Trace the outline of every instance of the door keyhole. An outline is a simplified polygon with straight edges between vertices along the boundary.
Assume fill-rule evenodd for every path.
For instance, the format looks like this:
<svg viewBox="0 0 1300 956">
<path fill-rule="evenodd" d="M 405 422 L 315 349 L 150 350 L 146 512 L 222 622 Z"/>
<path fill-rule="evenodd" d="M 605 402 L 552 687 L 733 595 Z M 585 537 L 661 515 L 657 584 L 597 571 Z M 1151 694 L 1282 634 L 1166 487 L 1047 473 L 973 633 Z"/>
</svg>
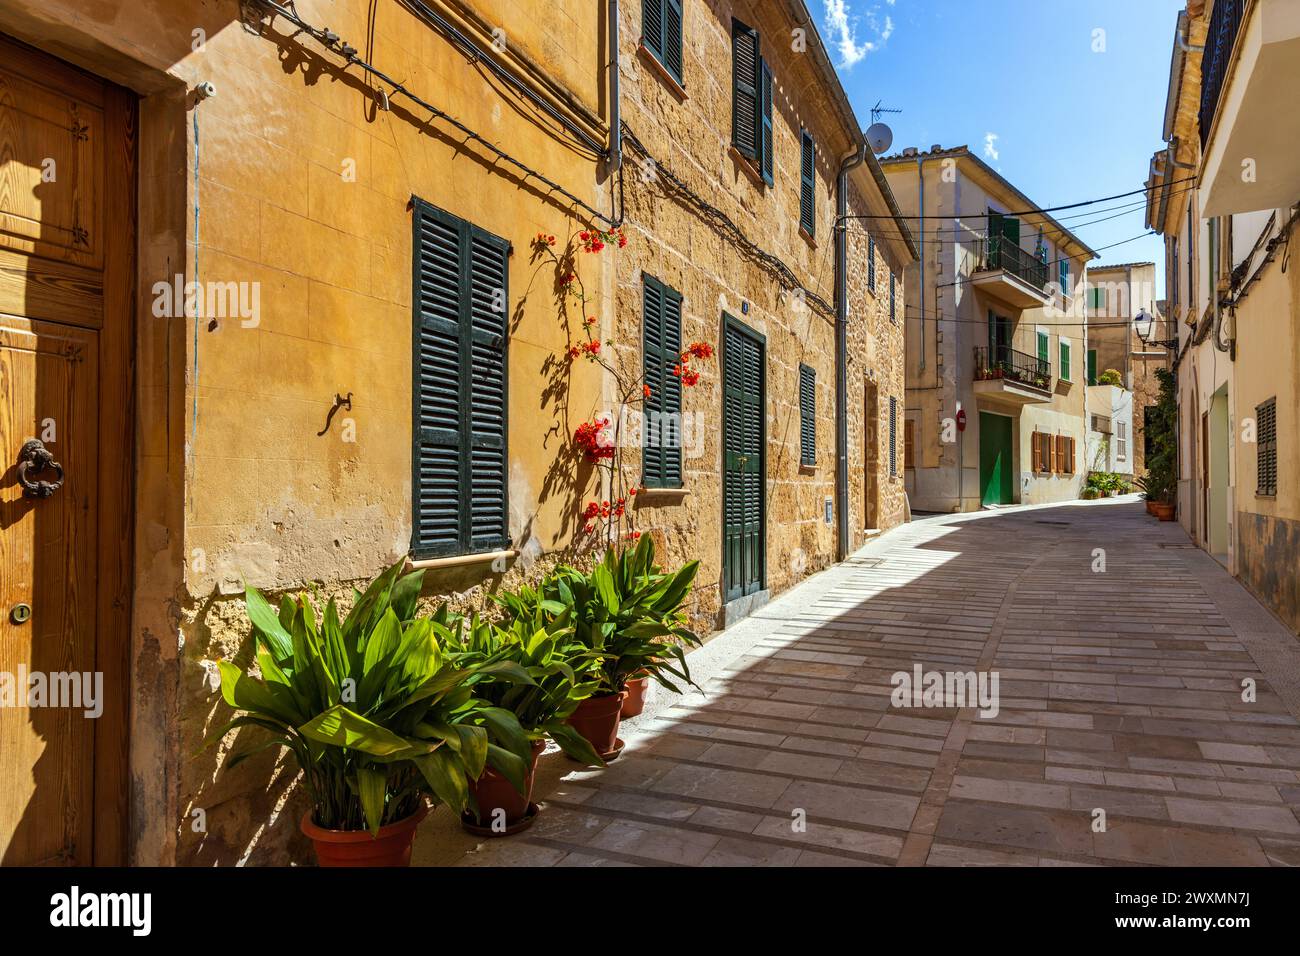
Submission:
<svg viewBox="0 0 1300 956">
<path fill-rule="evenodd" d="M 30 619 L 32 610 L 29 604 L 23 603 L 18 603 L 11 610 L 10 617 L 13 623 L 18 624 L 22 624 L 26 622 Z"/>
</svg>

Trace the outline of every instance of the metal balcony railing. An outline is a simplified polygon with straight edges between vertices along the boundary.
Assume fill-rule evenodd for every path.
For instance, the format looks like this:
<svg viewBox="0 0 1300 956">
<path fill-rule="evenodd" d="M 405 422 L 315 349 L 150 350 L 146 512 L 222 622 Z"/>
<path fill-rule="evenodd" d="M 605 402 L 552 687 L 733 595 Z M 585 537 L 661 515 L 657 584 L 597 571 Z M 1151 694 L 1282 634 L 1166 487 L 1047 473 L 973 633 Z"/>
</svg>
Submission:
<svg viewBox="0 0 1300 956">
<path fill-rule="evenodd" d="M 1049 361 L 1006 347 L 992 347 L 983 346 L 975 348 L 975 380 L 1007 380 L 1047 391 L 1052 387 Z"/>
<path fill-rule="evenodd" d="M 1045 288 L 1048 277 L 1048 267 L 1037 256 L 1023 250 L 1020 246 L 1008 238 L 994 235 L 987 238 L 985 242 L 985 270 L 1002 269 L 1012 273 L 1040 290 Z"/>
<path fill-rule="evenodd" d="M 1203 150 L 1209 137 L 1231 56 L 1246 4 L 1245 0 L 1216 0 L 1209 24 L 1201 66 L 1202 76 L 1199 121 L 1201 144 Z"/>
</svg>

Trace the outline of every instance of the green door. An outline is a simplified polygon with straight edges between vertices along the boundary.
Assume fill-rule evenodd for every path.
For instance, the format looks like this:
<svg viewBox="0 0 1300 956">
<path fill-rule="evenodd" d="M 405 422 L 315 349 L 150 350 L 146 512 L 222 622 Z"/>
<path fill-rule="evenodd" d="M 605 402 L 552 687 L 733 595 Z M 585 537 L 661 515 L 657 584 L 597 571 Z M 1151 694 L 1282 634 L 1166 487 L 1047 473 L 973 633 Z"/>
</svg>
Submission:
<svg viewBox="0 0 1300 956">
<path fill-rule="evenodd" d="M 1012 419 L 1006 416 L 985 412 L 979 412 L 980 480 L 983 504 L 1006 504 L 1013 502 Z"/>
<path fill-rule="evenodd" d="M 724 313 L 722 362 L 723 392 L 723 592 L 728 601 L 759 590 L 763 587 L 765 564 L 764 452 L 765 348 L 763 337 Z"/>
</svg>

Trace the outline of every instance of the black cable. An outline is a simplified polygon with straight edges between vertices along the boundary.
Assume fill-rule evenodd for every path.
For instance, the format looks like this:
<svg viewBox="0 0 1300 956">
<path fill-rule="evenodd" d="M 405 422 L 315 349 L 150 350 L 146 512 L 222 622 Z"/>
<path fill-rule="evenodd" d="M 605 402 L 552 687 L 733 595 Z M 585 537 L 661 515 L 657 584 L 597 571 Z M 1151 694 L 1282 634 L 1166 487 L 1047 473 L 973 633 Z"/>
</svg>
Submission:
<svg viewBox="0 0 1300 956">
<path fill-rule="evenodd" d="M 674 191 L 689 201 L 699 213 L 709 220 L 728 238 L 745 253 L 762 263 L 775 273 L 789 289 L 802 291 L 805 301 L 826 317 L 833 318 L 834 310 L 830 303 L 801 283 L 792 269 L 777 256 L 763 249 L 747 237 L 737 224 L 718 208 L 709 203 L 657 159 L 641 142 L 627 123 L 622 123 L 623 140 L 644 157 L 654 163 L 654 173 L 656 181 L 663 180 L 670 184 Z"/>
<path fill-rule="evenodd" d="M 493 144 L 475 131 L 419 96 L 377 68 L 357 56 L 356 49 L 345 43 L 336 35 L 327 36 L 324 30 L 311 26 L 292 10 L 272 0 L 258 0 L 262 5 L 291 23 L 301 32 L 306 33 L 331 52 L 344 57 L 349 65 L 356 64 L 391 88 L 392 94 L 401 94 L 437 118 L 449 124 L 465 136 L 522 172 L 526 178 L 535 179 L 588 213 L 592 217 L 615 228 L 622 223 L 622 215 L 615 218 L 599 211 L 542 173 L 530 167 Z"/>
<path fill-rule="evenodd" d="M 1054 211 L 1082 207 L 1151 191 L 1182 183 L 1195 181 L 1196 177 L 1188 177 L 1157 186 L 1147 186 L 1127 192 L 1074 203 L 1047 207 L 1040 207 L 1021 211 L 993 212 L 987 211 L 980 213 L 958 215 L 950 214 L 944 218 L 976 219 L 993 216 L 1014 217 L 1041 215 Z M 846 216 L 845 219 L 923 219 L 934 217 L 919 215 L 861 215 Z"/>
</svg>

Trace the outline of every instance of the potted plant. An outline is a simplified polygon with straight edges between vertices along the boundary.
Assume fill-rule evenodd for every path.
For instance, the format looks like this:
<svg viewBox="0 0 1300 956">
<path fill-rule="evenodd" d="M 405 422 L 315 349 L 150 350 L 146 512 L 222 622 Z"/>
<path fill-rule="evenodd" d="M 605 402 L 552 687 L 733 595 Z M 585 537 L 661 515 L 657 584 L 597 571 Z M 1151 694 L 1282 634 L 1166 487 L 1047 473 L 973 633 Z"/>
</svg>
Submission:
<svg viewBox="0 0 1300 956">
<path fill-rule="evenodd" d="M 530 760 L 525 764 L 509 751 L 497 754 L 500 770 L 490 762 L 470 785 L 470 807 L 462 813 L 462 825 L 475 835 L 496 836 L 518 832 L 531 824 L 539 811 L 531 799 L 536 764 L 549 736 L 569 756 L 585 764 L 604 766 L 592 745 L 566 722 L 583 701 L 598 689 L 600 658 L 576 639 L 566 611 L 549 621 L 540 607 L 532 617 L 515 617 L 505 627 L 474 618 L 453 646 L 456 666 L 478 670 L 471 682 L 477 697 L 514 715 L 530 741 Z M 526 683 L 489 667 L 506 661 L 530 678 Z"/>
<path fill-rule="evenodd" d="M 589 573 L 563 565 L 544 578 L 540 588 L 502 597 L 501 602 L 512 618 L 529 617 L 539 608 L 547 615 L 570 614 L 576 638 L 600 658 L 597 692 L 580 703 L 568 720 L 604 760 L 614 759 L 623 748 L 617 734 L 628 679 L 643 673 L 675 692 L 674 678 L 691 683 L 684 648 L 701 644 L 699 639 L 688 627 L 683 608 L 699 566 L 694 560 L 671 574 L 655 565 L 652 538 L 641 536 L 636 547 L 617 552 L 611 548 Z"/>
<path fill-rule="evenodd" d="M 441 650 L 436 621 L 414 618 L 423 573 L 399 577 L 400 563 L 378 576 L 342 621 L 332 598 L 319 619 L 308 596 L 284 597 L 278 615 L 255 588 L 246 588 L 247 609 L 254 635 L 257 673 L 246 673 L 229 661 L 219 661 L 222 697 L 240 713 L 208 739 L 216 740 L 235 728 L 258 727 L 271 735 L 254 749 L 231 756 L 228 767 L 277 744 L 290 749 L 302 772 L 311 805 L 300 826 L 312 840 L 321 866 L 407 866 L 416 827 L 427 812 L 429 796 L 461 811 L 469 800 L 469 785 L 503 750 L 524 761 L 530 742 L 512 713 L 475 698 L 471 682 L 491 674 L 508 675 L 514 665 L 504 661 L 467 667 L 455 666 Z M 489 726 L 498 744 L 489 745 Z"/>
<path fill-rule="evenodd" d="M 1146 459 L 1147 474 L 1143 482 L 1148 498 L 1153 500 L 1151 511 L 1161 521 L 1174 521 L 1177 492 L 1177 421 L 1176 378 L 1168 369 L 1156 368 L 1155 373 L 1159 382 L 1158 400 L 1148 419 L 1146 434 L 1151 450 Z"/>
</svg>

